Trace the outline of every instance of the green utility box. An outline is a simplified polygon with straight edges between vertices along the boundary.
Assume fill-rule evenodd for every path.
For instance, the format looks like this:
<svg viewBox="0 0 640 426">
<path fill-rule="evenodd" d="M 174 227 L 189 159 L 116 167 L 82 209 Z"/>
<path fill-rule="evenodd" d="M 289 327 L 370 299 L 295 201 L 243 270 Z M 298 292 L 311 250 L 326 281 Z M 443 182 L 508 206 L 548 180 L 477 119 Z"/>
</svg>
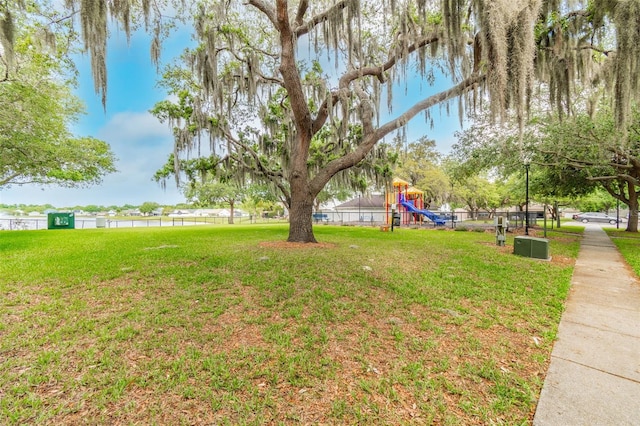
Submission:
<svg viewBox="0 0 640 426">
<path fill-rule="evenodd" d="M 75 229 L 75 217 L 74 213 L 48 213 L 48 229 Z"/>
<path fill-rule="evenodd" d="M 514 238 L 514 254 L 527 257 L 531 257 L 531 241 L 530 237 L 523 237 L 519 236 Z"/>
<path fill-rule="evenodd" d="M 514 254 L 526 257 L 529 257 L 539 259 L 549 259 L 549 240 L 545 239 L 525 236 L 514 237 Z"/>
</svg>

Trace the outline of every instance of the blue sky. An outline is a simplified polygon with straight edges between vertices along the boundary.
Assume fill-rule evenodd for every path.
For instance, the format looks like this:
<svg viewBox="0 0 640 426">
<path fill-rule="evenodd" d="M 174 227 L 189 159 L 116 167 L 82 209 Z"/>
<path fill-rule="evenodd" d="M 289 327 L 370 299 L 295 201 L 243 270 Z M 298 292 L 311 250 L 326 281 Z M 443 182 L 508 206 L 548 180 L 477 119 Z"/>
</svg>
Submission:
<svg viewBox="0 0 640 426">
<path fill-rule="evenodd" d="M 103 109 L 100 98 L 94 91 L 88 56 L 78 57 L 79 85 L 76 93 L 86 104 L 87 114 L 75 125 L 74 132 L 80 136 L 91 136 L 107 141 L 118 159 L 116 165 L 118 172 L 106 176 L 100 185 L 78 189 L 24 185 L 0 190 L 0 204 L 51 204 L 58 208 L 92 204 L 105 206 L 130 204 L 139 205 L 146 201 L 152 201 L 163 205 L 184 202 L 184 197 L 171 180 L 164 191 L 152 178 L 154 172 L 164 164 L 173 146 L 172 136 L 167 124 L 161 123 L 147 111 L 157 102 L 166 98 L 167 94 L 161 88 L 155 87 L 158 77 L 149 57 L 150 38 L 143 32 L 133 34 L 129 45 L 122 31 L 114 31 L 109 41 L 107 62 L 108 76 L 107 109 Z M 436 123 L 433 129 L 424 121 L 424 115 L 418 116 L 408 124 L 408 141 L 413 141 L 424 135 L 436 140 L 438 151 L 447 152 L 454 141 L 453 133 L 460 128 L 455 107 L 452 107 L 450 116 L 436 107 L 431 111 Z M 425 84 L 414 83 L 405 94 L 404 86 L 396 88 L 394 94 L 394 115 L 399 114 L 417 99 L 425 96 Z M 165 42 L 161 61 L 166 63 L 181 53 L 182 49 L 190 43 L 189 33 L 185 31 L 175 35 Z M 430 90 L 438 91 L 445 88 L 437 85 Z"/>
<path fill-rule="evenodd" d="M 78 57 L 76 63 L 79 73 L 79 83 L 76 93 L 85 103 L 87 112 L 72 129 L 78 136 L 92 136 L 108 142 L 118 160 L 116 164 L 118 171 L 105 177 L 102 184 L 79 189 L 32 185 L 15 186 L 0 191 L 0 204 L 51 204 L 57 207 L 68 207 L 93 204 L 104 206 L 130 204 L 138 205 L 146 201 L 153 201 L 163 204 L 176 204 L 185 200 L 174 185 L 168 184 L 165 192 L 152 178 L 153 173 L 163 165 L 172 149 L 172 136 L 167 124 L 163 124 L 147 112 L 153 105 L 167 96 L 163 90 L 156 87 L 157 76 L 149 55 L 150 38 L 143 32 L 134 34 L 128 46 L 125 34 L 114 30 L 108 46 L 108 84 L 106 113 L 103 108 L 100 97 L 95 93 L 88 55 Z M 173 56 L 178 55 L 189 41 L 188 34 L 178 34 L 165 45 L 162 61 L 169 61 Z"/>
</svg>

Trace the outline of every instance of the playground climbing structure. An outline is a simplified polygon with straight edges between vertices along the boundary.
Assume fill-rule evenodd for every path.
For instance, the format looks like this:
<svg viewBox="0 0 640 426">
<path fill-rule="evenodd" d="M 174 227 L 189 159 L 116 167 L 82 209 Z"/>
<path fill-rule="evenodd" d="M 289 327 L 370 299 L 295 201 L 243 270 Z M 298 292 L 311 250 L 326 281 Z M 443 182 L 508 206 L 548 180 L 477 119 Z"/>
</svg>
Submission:
<svg viewBox="0 0 640 426">
<path fill-rule="evenodd" d="M 394 207 L 400 215 L 400 221 L 403 225 L 412 223 L 421 224 L 426 219 L 436 225 L 444 225 L 446 221 L 437 214 L 424 208 L 424 192 L 416 188 L 410 186 L 408 182 L 398 178 L 394 178 L 392 182 L 392 190 L 388 190 L 385 197 L 386 201 L 385 205 L 386 213 L 386 223 L 390 225 L 392 218 L 392 211 Z"/>
</svg>

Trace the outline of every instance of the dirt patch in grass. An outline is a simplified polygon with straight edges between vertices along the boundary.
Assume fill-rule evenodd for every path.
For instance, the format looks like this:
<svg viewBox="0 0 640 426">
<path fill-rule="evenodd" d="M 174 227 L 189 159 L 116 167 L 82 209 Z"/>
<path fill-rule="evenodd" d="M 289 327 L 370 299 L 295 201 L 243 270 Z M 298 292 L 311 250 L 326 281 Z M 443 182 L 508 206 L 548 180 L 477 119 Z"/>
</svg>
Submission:
<svg viewBox="0 0 640 426">
<path fill-rule="evenodd" d="M 263 248 L 282 249 L 288 249 L 295 250 L 303 248 L 314 249 L 329 249 L 338 247 L 336 244 L 323 242 L 313 243 L 290 242 L 286 241 L 268 241 L 259 243 L 259 246 Z"/>
<path fill-rule="evenodd" d="M 559 255 L 553 255 L 552 253 L 550 262 L 557 265 L 564 266 L 571 266 L 575 264 L 575 259 L 570 257 Z M 514 245 L 509 245 L 499 246 L 494 243 L 488 242 L 480 242 L 479 244 L 486 245 L 484 246 L 493 247 L 497 251 L 501 253 L 508 254 L 513 254 L 514 249 Z"/>
<path fill-rule="evenodd" d="M 261 424 L 438 424 L 464 424 L 513 423 L 532 416 L 536 390 L 523 389 L 518 383 L 542 380 L 546 366 L 535 361 L 535 355 L 545 358 L 547 349 L 536 345 L 532 335 L 506 327 L 498 322 L 485 328 L 478 325 L 487 315 L 487 306 L 466 304 L 457 311 L 397 303 L 390 291 L 373 287 L 365 295 L 343 296 L 343 304 L 354 302 L 349 315 L 318 326 L 307 308 L 298 320 L 283 318 L 277 312 L 256 306 L 256 296 L 250 287 L 236 287 L 234 295 L 243 301 L 228 307 L 221 315 L 199 315 L 199 330 L 191 329 L 185 317 L 175 310 L 162 315 L 174 315 L 178 324 L 172 327 L 132 323 L 137 333 L 117 339 L 117 330 L 127 322 L 122 314 L 131 303 L 145 309 L 137 298 L 131 299 L 122 286 L 126 278 L 110 282 L 118 290 L 111 310 L 101 315 L 120 318 L 110 336 L 90 333 L 60 356 L 58 369 L 52 364 L 39 375 L 52 368 L 51 377 L 31 387 L 31 392 L 46 406 L 58 406 L 59 412 L 48 420 L 52 424 L 78 424 L 90 419 L 97 424 L 198 424 L 255 422 Z M 267 342 L 262 336 L 275 325 L 282 325 L 281 334 L 292 336 L 290 343 Z M 514 404 L 506 418 L 492 406 Z M 27 357 L 30 365 L 37 364 L 38 351 Z M 87 312 L 93 311 L 93 302 Z"/>
</svg>

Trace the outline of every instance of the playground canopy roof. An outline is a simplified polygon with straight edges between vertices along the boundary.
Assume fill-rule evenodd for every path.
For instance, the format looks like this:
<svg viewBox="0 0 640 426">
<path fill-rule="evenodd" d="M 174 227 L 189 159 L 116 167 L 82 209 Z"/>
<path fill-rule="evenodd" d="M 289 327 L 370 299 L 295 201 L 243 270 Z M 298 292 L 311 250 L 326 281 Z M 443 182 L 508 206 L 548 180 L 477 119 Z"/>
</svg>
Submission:
<svg viewBox="0 0 640 426">
<path fill-rule="evenodd" d="M 414 187 L 409 187 L 406 191 L 407 194 L 424 194 L 424 191 L 418 189 Z"/>
<path fill-rule="evenodd" d="M 403 180 L 399 178 L 394 178 L 392 182 L 393 186 L 396 187 L 406 186 L 407 187 L 410 185 L 409 182 Z"/>
</svg>

